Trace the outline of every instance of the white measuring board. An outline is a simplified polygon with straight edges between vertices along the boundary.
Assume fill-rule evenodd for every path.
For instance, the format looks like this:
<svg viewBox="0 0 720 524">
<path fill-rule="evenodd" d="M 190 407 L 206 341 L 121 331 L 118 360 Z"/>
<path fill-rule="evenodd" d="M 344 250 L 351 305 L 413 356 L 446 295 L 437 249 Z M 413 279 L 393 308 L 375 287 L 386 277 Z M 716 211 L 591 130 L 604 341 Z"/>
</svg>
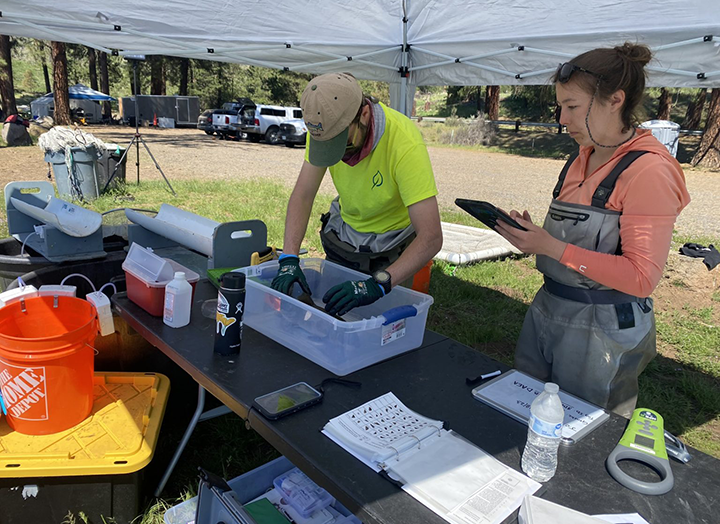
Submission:
<svg viewBox="0 0 720 524">
<path fill-rule="evenodd" d="M 487 404 L 521 422 L 527 424 L 530 414 L 530 407 L 535 398 L 543 391 L 545 383 L 516 370 L 511 370 L 473 389 L 472 393 L 475 398 Z M 603 409 L 566 392 L 559 390 L 559 396 L 565 410 L 565 417 L 562 435 L 564 444 L 572 444 L 593 430 L 609 418 L 609 414 Z"/>
</svg>

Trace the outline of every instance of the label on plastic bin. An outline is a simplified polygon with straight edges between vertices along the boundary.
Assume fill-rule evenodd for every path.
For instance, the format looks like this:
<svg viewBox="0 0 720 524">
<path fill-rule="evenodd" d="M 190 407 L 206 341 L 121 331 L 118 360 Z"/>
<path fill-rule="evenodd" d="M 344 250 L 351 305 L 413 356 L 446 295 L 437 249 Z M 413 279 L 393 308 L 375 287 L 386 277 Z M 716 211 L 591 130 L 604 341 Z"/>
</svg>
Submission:
<svg viewBox="0 0 720 524">
<path fill-rule="evenodd" d="M 382 334 L 381 347 L 393 341 L 401 338 L 405 336 L 406 324 L 406 319 L 402 319 L 395 322 L 389 324 L 382 327 Z"/>
<path fill-rule="evenodd" d="M 541 436 L 555 438 L 560 438 L 562 435 L 562 423 L 552 424 L 542 420 L 531 414 L 529 421 L 529 427 L 537 434 Z"/>
<path fill-rule="evenodd" d="M 22 367 L 14 366 L 0 360 L 0 389 L 9 415 L 17 419 L 31 421 L 43 421 L 48 420 L 48 411 L 46 391 L 46 367 Z"/>
</svg>

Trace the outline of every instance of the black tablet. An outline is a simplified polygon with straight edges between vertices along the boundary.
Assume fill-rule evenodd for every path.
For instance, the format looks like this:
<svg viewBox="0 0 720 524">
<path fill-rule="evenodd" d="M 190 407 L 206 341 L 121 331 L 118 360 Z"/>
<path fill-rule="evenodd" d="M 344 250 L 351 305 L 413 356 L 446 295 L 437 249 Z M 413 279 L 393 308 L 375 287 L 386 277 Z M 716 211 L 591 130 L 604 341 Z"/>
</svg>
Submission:
<svg viewBox="0 0 720 524">
<path fill-rule="evenodd" d="M 455 204 L 490 228 L 494 230 L 496 226 L 497 220 L 501 220 L 510 225 L 520 230 L 527 231 L 527 229 L 522 226 L 507 214 L 488 202 L 465 199 L 456 199 Z"/>
</svg>

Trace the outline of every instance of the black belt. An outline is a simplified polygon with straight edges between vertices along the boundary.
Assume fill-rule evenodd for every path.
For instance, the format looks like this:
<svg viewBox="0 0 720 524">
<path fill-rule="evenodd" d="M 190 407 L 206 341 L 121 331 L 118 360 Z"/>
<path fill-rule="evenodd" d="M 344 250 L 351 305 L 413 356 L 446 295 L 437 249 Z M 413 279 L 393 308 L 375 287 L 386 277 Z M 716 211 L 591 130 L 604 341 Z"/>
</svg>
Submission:
<svg viewBox="0 0 720 524">
<path fill-rule="evenodd" d="M 644 304 L 646 299 L 638 297 L 615 290 L 593 290 L 574 287 L 565 285 L 555 281 L 545 275 L 544 280 L 544 288 L 551 294 L 569 300 L 590 304 L 622 304 L 635 302 Z"/>
</svg>

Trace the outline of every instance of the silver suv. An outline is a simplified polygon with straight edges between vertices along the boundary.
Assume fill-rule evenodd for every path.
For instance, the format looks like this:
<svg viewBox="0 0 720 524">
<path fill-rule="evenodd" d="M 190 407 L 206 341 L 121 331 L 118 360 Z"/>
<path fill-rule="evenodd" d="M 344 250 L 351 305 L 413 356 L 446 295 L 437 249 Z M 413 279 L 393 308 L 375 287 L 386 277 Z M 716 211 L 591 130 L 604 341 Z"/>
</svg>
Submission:
<svg viewBox="0 0 720 524">
<path fill-rule="evenodd" d="M 268 144 L 276 144 L 281 142 L 280 133 L 280 125 L 287 121 L 298 119 L 302 119 L 302 110 L 298 107 L 287 107 L 258 104 L 253 111 L 248 109 L 243 112 L 240 124 L 240 131 L 247 134 L 247 138 L 254 142 L 259 142 L 263 137 Z"/>
</svg>

